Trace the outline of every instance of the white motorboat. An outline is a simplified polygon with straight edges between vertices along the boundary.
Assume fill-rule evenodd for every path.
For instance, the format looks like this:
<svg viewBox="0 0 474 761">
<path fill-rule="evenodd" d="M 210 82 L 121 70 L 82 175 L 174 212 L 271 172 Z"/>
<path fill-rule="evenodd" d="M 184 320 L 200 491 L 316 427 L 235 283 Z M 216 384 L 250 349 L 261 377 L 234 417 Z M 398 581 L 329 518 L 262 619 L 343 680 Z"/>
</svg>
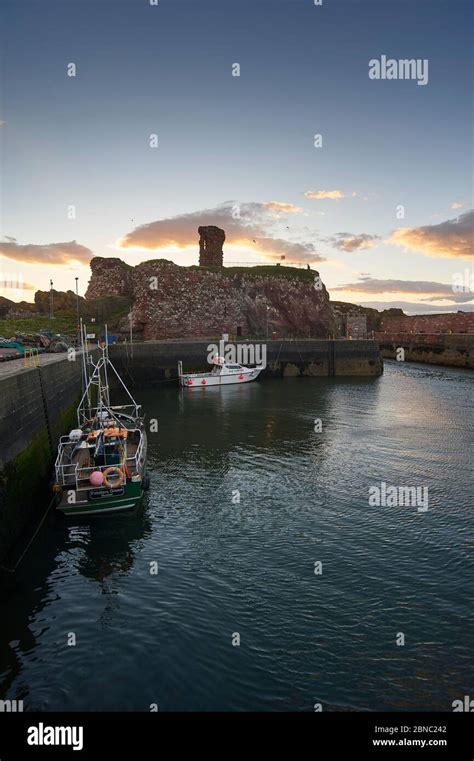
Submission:
<svg viewBox="0 0 474 761">
<path fill-rule="evenodd" d="M 223 357 L 216 357 L 213 361 L 214 367 L 210 372 L 194 373 L 182 373 L 182 362 L 178 362 L 178 374 L 180 385 L 188 388 L 193 387 L 220 386 L 225 385 L 246 383 L 257 379 L 260 373 L 264 370 L 264 366 L 257 366 L 253 368 L 247 367 L 237 363 L 226 362 Z"/>
</svg>

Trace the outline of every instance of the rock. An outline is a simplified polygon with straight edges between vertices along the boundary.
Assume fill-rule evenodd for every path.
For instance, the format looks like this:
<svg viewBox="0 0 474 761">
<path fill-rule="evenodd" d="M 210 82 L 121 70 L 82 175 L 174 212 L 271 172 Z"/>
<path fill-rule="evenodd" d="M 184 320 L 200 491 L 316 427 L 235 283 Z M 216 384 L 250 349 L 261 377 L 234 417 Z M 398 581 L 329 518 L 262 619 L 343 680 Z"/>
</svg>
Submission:
<svg viewBox="0 0 474 761">
<path fill-rule="evenodd" d="M 220 336 L 224 332 L 235 335 L 240 327 L 243 337 L 270 337 L 275 331 L 278 337 L 323 337 L 337 335 L 337 327 L 327 291 L 315 271 L 273 266 L 227 269 L 223 267 L 213 271 L 198 267 L 182 267 L 166 260 L 153 260 L 140 264 L 133 268 L 115 258 L 91 263 L 92 274 L 87 294 L 104 293 L 111 284 L 117 296 L 124 296 L 131 293 L 133 298 L 132 321 L 135 336 L 150 339 Z M 119 331 L 125 336 L 129 334 L 130 320 L 124 315 L 119 324 Z M 104 261 L 113 263 L 104 267 Z"/>
<path fill-rule="evenodd" d="M 85 296 L 87 300 L 96 299 L 100 299 L 107 296 L 128 296 L 133 293 L 132 278 L 133 268 L 118 258 L 95 257 L 90 261 L 91 273 L 91 278 Z"/>
<path fill-rule="evenodd" d="M 13 310 L 17 305 L 12 301 L 4 297 L 0 297 L 0 318 L 4 318 L 12 308 Z"/>
<path fill-rule="evenodd" d="M 77 310 L 77 298 L 79 298 L 79 306 L 82 314 L 85 306 L 85 300 L 82 296 L 77 297 L 73 290 L 69 290 L 65 292 L 57 291 L 53 289 L 53 302 L 54 312 L 62 312 L 75 313 Z M 34 298 L 36 312 L 43 314 L 49 314 L 50 310 L 51 296 L 51 291 L 36 291 Z"/>
</svg>

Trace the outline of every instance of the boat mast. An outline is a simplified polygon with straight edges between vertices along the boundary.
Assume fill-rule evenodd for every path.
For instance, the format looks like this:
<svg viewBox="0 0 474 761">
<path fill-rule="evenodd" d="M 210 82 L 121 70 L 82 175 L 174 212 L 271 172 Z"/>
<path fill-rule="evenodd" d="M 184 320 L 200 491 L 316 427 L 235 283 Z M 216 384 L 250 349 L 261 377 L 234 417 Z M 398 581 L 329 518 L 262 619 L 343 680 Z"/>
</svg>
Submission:
<svg viewBox="0 0 474 761">
<path fill-rule="evenodd" d="M 84 372 L 86 384 L 87 396 L 87 402 L 89 418 L 90 419 L 92 414 L 91 407 L 91 400 L 89 388 L 89 368 L 92 363 L 92 359 L 89 353 L 88 345 L 87 340 L 87 330 L 85 325 L 83 325 L 83 334 L 84 352 L 85 350 L 84 359 Z"/>
<path fill-rule="evenodd" d="M 108 350 L 108 328 L 106 323 L 105 325 L 105 346 L 103 354 L 104 380 L 104 398 L 106 405 L 110 406 L 110 395 L 108 383 L 107 365 L 109 361 Z"/>
<path fill-rule="evenodd" d="M 114 419 L 118 420 L 114 414 L 114 407 L 111 406 L 110 401 L 109 375 L 108 368 L 113 372 L 130 400 L 134 409 L 133 416 L 137 418 L 140 416 L 141 407 L 135 401 L 120 375 L 110 360 L 108 350 L 108 333 L 107 326 L 105 326 L 105 342 L 98 342 L 98 347 L 102 354 L 95 365 L 90 357 L 91 364 L 95 367 L 93 371 L 88 378 L 86 372 L 84 372 L 84 380 L 87 384 L 77 410 L 78 422 L 80 427 L 88 421 L 92 422 L 94 410 L 95 409 L 95 413 L 94 417 L 100 426 L 104 417 L 102 413 L 106 412 Z M 97 386 L 97 404 L 93 409 L 90 390 L 92 385 Z M 89 358 L 87 348 L 85 348 L 85 352 Z M 87 417 L 86 402 L 88 410 L 88 415 Z"/>
<path fill-rule="evenodd" d="M 83 375 L 82 378 L 82 389 L 86 394 L 88 410 L 90 416 L 90 402 L 87 365 L 88 358 L 87 345 L 86 333 L 86 329 L 81 316 L 80 321 L 81 347 L 81 358 Z"/>
</svg>

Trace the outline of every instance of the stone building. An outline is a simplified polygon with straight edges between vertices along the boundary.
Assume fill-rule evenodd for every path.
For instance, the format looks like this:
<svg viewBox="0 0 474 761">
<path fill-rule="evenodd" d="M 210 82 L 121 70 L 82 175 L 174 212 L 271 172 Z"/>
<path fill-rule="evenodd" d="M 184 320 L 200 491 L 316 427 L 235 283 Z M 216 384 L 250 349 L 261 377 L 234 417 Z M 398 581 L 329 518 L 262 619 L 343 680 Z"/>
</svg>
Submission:
<svg viewBox="0 0 474 761">
<path fill-rule="evenodd" d="M 354 339 L 367 339 L 367 316 L 361 314 L 357 315 L 351 314 L 346 314 L 346 337 Z"/>
</svg>

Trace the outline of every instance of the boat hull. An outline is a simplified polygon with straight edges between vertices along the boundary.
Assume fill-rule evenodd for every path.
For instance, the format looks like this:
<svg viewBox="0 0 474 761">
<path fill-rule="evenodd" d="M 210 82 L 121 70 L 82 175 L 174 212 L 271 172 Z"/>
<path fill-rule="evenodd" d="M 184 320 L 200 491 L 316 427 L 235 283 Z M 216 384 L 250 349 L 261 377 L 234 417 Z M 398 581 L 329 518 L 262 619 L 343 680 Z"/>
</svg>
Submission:
<svg viewBox="0 0 474 761">
<path fill-rule="evenodd" d="M 120 494 L 118 490 L 91 489 L 85 492 L 67 491 L 61 495 L 55 508 L 67 516 L 80 516 L 95 515 L 103 513 L 108 514 L 133 510 L 139 503 L 145 491 L 144 486 L 146 474 L 142 480 L 134 482 L 130 481 L 125 484 Z M 71 493 L 75 494 L 75 500 L 69 501 Z"/>
<path fill-rule="evenodd" d="M 247 370 L 234 374 L 215 376 L 209 373 L 185 374 L 180 377 L 180 381 L 181 385 L 188 388 L 199 387 L 215 387 L 233 384 L 238 384 L 247 383 L 256 380 L 263 369 L 258 368 L 251 370 Z"/>
</svg>

